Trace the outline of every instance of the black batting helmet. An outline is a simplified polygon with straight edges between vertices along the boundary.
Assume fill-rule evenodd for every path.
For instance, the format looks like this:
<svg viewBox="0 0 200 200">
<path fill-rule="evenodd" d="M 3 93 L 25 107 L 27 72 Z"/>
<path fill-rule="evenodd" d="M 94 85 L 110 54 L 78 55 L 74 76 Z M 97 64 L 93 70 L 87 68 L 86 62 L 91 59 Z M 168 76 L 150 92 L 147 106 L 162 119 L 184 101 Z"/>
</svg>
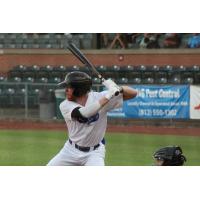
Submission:
<svg viewBox="0 0 200 200">
<path fill-rule="evenodd" d="M 183 153 L 181 147 L 177 146 L 169 146 L 162 148 L 156 151 L 153 156 L 156 160 L 162 160 L 163 162 L 162 166 L 179 166 L 183 165 L 186 160 L 186 157 L 181 153 Z"/>
<path fill-rule="evenodd" d="M 92 81 L 91 77 L 87 74 L 83 72 L 78 71 L 74 71 L 67 74 L 64 81 L 58 84 L 58 86 L 65 88 L 69 87 L 74 89 L 73 95 L 77 97 L 79 97 L 85 94 L 89 91 L 91 90 L 92 85 Z"/>
</svg>

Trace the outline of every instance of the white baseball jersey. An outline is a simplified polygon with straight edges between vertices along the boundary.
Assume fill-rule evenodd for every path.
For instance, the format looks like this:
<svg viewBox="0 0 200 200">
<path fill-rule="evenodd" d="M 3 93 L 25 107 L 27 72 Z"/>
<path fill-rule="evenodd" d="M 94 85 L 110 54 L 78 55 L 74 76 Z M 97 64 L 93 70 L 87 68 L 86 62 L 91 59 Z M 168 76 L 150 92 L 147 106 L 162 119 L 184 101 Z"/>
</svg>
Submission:
<svg viewBox="0 0 200 200">
<path fill-rule="evenodd" d="M 74 108 L 79 107 L 84 107 L 83 106 L 75 102 L 67 100 L 67 99 L 63 101 L 60 105 L 60 109 L 63 116 L 67 125 L 68 129 L 69 138 L 75 143 L 80 146 L 88 147 L 92 147 L 100 143 L 102 140 L 105 134 L 107 123 L 107 112 L 115 108 L 118 108 L 122 106 L 123 101 L 122 94 L 112 98 L 97 114 L 89 118 L 88 117 L 88 122 L 84 123 L 81 123 L 71 118 L 71 112 L 72 112 Z M 89 105 L 97 101 L 104 96 L 107 92 L 108 91 L 98 92 L 90 91 L 92 92 L 89 92 L 87 101 L 85 106 Z"/>
</svg>

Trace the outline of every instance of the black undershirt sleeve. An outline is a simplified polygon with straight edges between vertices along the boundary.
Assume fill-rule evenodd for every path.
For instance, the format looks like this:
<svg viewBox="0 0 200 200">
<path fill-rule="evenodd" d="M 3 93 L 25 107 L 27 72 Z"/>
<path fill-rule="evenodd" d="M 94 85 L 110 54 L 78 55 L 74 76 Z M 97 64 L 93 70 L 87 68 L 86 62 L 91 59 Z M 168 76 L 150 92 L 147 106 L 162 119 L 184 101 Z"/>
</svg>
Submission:
<svg viewBox="0 0 200 200">
<path fill-rule="evenodd" d="M 77 107 L 71 112 L 71 116 L 73 120 L 74 119 L 81 123 L 87 123 L 88 122 L 88 118 L 84 117 L 80 112 L 79 109 L 82 107 Z"/>
</svg>

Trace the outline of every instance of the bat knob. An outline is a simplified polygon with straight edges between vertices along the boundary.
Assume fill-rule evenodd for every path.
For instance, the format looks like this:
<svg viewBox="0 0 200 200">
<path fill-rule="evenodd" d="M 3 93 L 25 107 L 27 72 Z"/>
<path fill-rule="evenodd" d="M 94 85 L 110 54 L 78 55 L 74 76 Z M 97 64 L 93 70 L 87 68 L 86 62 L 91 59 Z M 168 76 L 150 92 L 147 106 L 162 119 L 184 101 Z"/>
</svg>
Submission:
<svg viewBox="0 0 200 200">
<path fill-rule="evenodd" d="M 118 96 L 120 92 L 118 91 L 116 91 L 115 94 L 115 96 Z"/>
</svg>

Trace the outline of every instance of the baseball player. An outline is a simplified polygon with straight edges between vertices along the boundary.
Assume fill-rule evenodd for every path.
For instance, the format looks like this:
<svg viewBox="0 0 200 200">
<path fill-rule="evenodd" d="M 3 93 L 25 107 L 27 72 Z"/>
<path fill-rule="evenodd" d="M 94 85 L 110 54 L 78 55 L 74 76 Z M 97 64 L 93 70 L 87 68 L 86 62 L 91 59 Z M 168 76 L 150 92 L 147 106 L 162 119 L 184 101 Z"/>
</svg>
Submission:
<svg viewBox="0 0 200 200">
<path fill-rule="evenodd" d="M 48 164 L 48 166 L 95 166 L 104 166 L 105 152 L 105 142 L 104 137 L 106 129 L 107 123 L 107 112 L 115 108 L 118 108 L 122 106 L 124 100 L 133 98 L 138 94 L 135 90 L 127 86 L 120 87 L 114 83 L 111 79 L 105 80 L 102 84 L 108 89 L 101 92 L 97 92 L 91 91 L 92 83 L 91 77 L 87 74 L 83 72 L 79 72 L 71 72 L 67 74 L 64 81 L 58 85 L 65 88 L 66 94 L 66 98 L 60 105 L 60 109 L 63 116 L 65 120 L 68 130 L 68 135 L 69 137 L 64 146 L 61 150 Z M 117 92 L 119 94 L 116 96 Z"/>
<path fill-rule="evenodd" d="M 153 156 L 155 160 L 155 165 L 160 166 L 182 166 L 186 160 L 186 158 L 183 154 L 181 147 L 177 146 L 168 146 L 163 148 L 162 148 L 156 151 Z"/>
</svg>

